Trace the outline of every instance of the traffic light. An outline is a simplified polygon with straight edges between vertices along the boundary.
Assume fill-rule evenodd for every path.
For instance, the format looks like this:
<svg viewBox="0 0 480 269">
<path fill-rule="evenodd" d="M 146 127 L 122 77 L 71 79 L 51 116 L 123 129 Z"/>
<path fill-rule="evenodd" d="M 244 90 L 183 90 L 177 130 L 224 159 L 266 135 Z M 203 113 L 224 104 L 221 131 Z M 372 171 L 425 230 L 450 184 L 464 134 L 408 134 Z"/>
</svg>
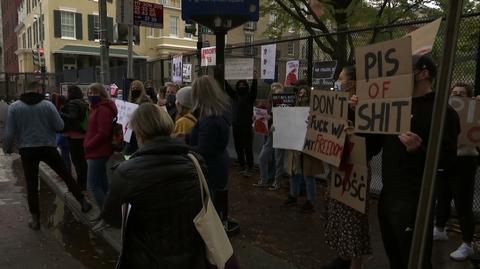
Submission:
<svg viewBox="0 0 480 269">
<path fill-rule="evenodd" d="M 39 65 L 39 54 L 37 49 L 33 49 L 32 52 L 33 61 L 34 65 Z"/>
<path fill-rule="evenodd" d="M 45 65 L 45 59 L 44 52 L 44 48 L 40 48 L 37 50 L 38 54 L 38 58 L 39 66 L 44 67 Z"/>
<path fill-rule="evenodd" d="M 118 23 L 114 28 L 114 42 L 118 43 L 127 42 L 128 42 L 128 25 L 126 24 L 122 24 Z M 133 27 L 133 41 L 135 45 L 140 45 L 140 35 L 139 26 L 135 25 Z"/>
<path fill-rule="evenodd" d="M 196 36 L 197 29 L 196 24 L 194 21 L 190 20 L 186 20 L 185 23 L 185 33 L 188 33 L 194 35 L 192 36 Z"/>
</svg>

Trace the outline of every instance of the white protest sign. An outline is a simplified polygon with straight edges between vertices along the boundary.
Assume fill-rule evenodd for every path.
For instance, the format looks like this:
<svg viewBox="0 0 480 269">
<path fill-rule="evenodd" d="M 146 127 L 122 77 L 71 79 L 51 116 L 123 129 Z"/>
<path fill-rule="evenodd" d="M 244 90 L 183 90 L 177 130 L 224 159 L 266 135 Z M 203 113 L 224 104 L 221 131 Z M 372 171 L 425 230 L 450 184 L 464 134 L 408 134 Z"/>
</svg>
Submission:
<svg viewBox="0 0 480 269">
<path fill-rule="evenodd" d="M 176 83 L 177 84 L 181 84 L 182 82 L 183 69 L 182 66 L 182 55 L 178 55 L 173 57 L 172 66 L 172 82 Z"/>
<path fill-rule="evenodd" d="M 262 54 L 261 55 L 261 79 L 275 80 L 275 75 L 276 53 L 276 44 L 272 44 L 274 45 L 265 45 L 261 47 Z"/>
<path fill-rule="evenodd" d="M 230 58 L 225 60 L 225 80 L 236 80 L 249 79 L 253 79 L 254 63 L 254 58 Z"/>
<path fill-rule="evenodd" d="M 296 82 L 298 80 L 299 76 L 299 67 L 300 67 L 298 59 L 293 61 L 288 61 L 286 65 L 286 76 L 284 85 L 286 86 L 290 86 Z"/>
<path fill-rule="evenodd" d="M 192 64 L 183 64 L 183 81 L 186 82 L 192 82 Z"/>
<path fill-rule="evenodd" d="M 273 148 L 287 149 L 292 150 L 302 151 L 304 146 L 306 133 L 307 133 L 307 122 L 310 109 L 309 107 L 273 107 L 273 124 L 274 128 L 273 137 Z"/>
<path fill-rule="evenodd" d="M 215 66 L 216 64 L 216 47 L 208 47 L 206 48 L 202 48 L 201 51 L 201 66 Z"/>
<path fill-rule="evenodd" d="M 254 130 L 257 133 L 265 135 L 268 135 L 268 113 L 267 109 L 260 108 L 254 107 L 254 117 L 255 119 L 253 124 Z"/>
<path fill-rule="evenodd" d="M 131 138 L 132 132 L 132 130 L 129 125 L 130 124 L 130 120 L 134 112 L 138 107 L 138 105 L 133 103 L 128 102 L 121 100 L 116 99 L 115 102 L 118 111 L 117 118 L 117 123 L 121 124 L 123 128 L 123 132 L 124 140 L 125 142 L 129 143 Z"/>
</svg>

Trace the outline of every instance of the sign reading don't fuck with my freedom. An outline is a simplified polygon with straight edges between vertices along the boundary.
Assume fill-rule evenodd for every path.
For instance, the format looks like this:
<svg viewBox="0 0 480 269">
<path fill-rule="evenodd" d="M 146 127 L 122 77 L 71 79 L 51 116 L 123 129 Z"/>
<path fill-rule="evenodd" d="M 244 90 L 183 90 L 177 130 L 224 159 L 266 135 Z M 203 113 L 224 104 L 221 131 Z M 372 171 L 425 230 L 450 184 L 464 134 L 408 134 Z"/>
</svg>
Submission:
<svg viewBox="0 0 480 269">
<path fill-rule="evenodd" d="M 410 130 L 411 108 L 411 104 L 413 89 L 412 56 L 411 50 L 412 42 L 410 37 L 383 42 L 356 49 L 355 53 L 356 57 L 357 79 L 357 94 L 359 101 L 356 107 L 355 130 L 358 133 L 367 133 L 398 134 Z"/>
<path fill-rule="evenodd" d="M 344 92 L 335 92 L 319 90 L 314 90 L 312 94 L 310 102 L 310 111 L 303 152 L 334 166 L 339 167 L 343 153 L 346 134 L 345 128 L 348 126 L 348 93 Z"/>
</svg>

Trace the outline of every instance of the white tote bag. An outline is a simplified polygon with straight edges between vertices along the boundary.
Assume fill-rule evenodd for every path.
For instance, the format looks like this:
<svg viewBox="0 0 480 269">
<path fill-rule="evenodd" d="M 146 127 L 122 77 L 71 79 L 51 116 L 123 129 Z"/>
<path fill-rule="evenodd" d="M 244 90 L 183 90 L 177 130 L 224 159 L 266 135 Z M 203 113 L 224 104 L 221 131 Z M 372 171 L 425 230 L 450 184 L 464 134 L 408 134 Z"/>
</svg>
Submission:
<svg viewBox="0 0 480 269">
<path fill-rule="evenodd" d="M 201 190 L 202 204 L 203 205 L 202 209 L 193 221 L 195 226 L 205 243 L 207 260 L 213 265 L 217 266 L 218 269 L 224 269 L 227 262 L 233 255 L 233 249 L 229 239 L 225 231 L 224 227 L 212 202 L 206 180 L 199 163 L 195 156 L 191 154 L 188 154 L 189 158 L 193 161 L 197 171 L 200 183 Z"/>
</svg>

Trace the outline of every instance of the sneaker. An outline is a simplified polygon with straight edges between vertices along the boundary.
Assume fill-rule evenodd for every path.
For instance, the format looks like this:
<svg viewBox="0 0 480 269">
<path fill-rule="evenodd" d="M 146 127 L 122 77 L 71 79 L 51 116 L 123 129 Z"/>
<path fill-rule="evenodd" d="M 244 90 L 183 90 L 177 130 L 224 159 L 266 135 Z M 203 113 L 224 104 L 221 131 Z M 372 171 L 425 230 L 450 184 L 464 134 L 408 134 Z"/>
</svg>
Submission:
<svg viewBox="0 0 480 269">
<path fill-rule="evenodd" d="M 472 247 L 465 243 L 462 243 L 458 248 L 458 249 L 451 253 L 450 254 L 450 258 L 456 261 L 464 261 L 471 257 L 474 253 L 474 251 Z"/>
<path fill-rule="evenodd" d="M 279 190 L 280 186 L 276 183 L 274 183 L 267 189 L 270 191 L 275 191 Z"/>
<path fill-rule="evenodd" d="M 351 264 L 351 261 L 342 259 L 339 257 L 338 256 L 335 260 L 331 261 L 322 267 L 322 269 L 349 269 Z"/>
<path fill-rule="evenodd" d="M 302 213 L 313 213 L 314 211 L 314 204 L 312 202 L 308 201 L 306 201 L 304 205 L 301 208 Z"/>
<path fill-rule="evenodd" d="M 297 204 L 297 198 L 293 197 L 289 195 L 287 199 L 284 201 L 283 205 L 286 206 L 292 206 Z"/>
<path fill-rule="evenodd" d="M 244 177 L 251 177 L 252 175 L 251 170 L 247 169 L 244 169 L 246 170 L 240 172 L 240 174 Z"/>
<path fill-rule="evenodd" d="M 258 183 L 254 183 L 253 185 L 254 187 L 263 188 L 267 188 L 269 186 L 266 182 L 265 184 L 262 180 L 259 180 Z"/>
<path fill-rule="evenodd" d="M 436 241 L 446 241 L 448 240 L 448 236 L 446 231 L 445 229 L 441 230 L 437 227 L 435 227 L 433 233 L 433 240 Z"/>
<path fill-rule="evenodd" d="M 29 228 L 36 231 L 40 230 L 40 222 L 38 216 L 39 215 L 32 215 L 32 216 L 29 222 L 28 223 Z"/>
</svg>

